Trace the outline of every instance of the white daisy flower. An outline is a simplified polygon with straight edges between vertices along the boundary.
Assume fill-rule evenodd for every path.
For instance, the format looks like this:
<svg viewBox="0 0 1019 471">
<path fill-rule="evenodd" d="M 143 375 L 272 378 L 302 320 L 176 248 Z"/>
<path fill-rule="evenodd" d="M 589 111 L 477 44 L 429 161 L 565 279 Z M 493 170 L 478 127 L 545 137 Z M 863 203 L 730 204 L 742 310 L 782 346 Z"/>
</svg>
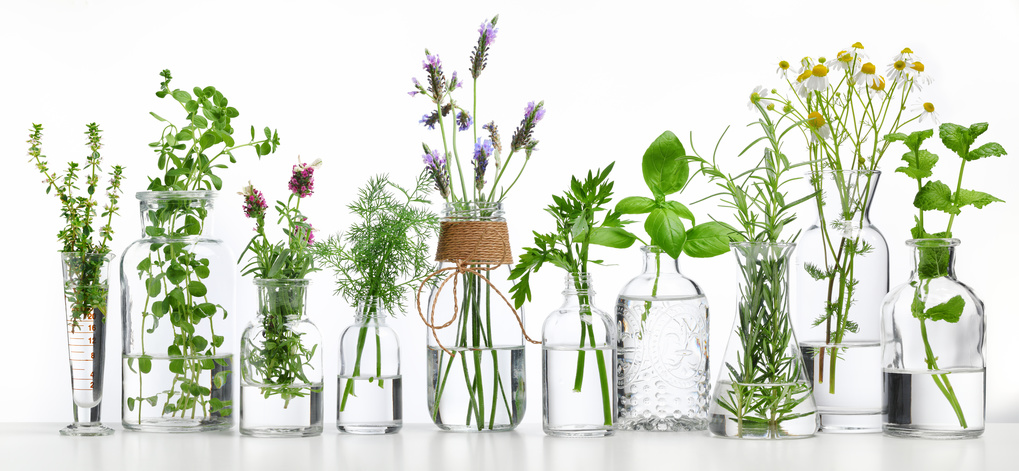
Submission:
<svg viewBox="0 0 1019 471">
<path fill-rule="evenodd" d="M 908 65 L 906 70 L 906 74 L 913 79 L 914 84 L 919 90 L 924 86 L 931 84 L 933 80 L 929 74 L 925 72 L 925 67 L 923 63 L 917 60 L 918 61 L 907 62 Z"/>
<path fill-rule="evenodd" d="M 780 60 L 777 67 L 776 72 L 779 76 L 788 81 L 788 74 L 791 66 L 789 62 L 784 60 Z"/>
<path fill-rule="evenodd" d="M 842 50 L 837 53 L 835 60 L 827 64 L 834 71 L 842 72 L 851 71 L 853 66 L 853 57 L 847 50 Z"/>
<path fill-rule="evenodd" d="M 761 102 L 762 99 L 768 96 L 769 91 L 762 86 L 756 86 L 750 95 L 749 100 L 747 106 L 749 110 L 753 111 L 756 109 L 756 105 Z"/>
<path fill-rule="evenodd" d="M 899 59 L 890 64 L 886 72 L 887 77 L 894 82 L 904 82 L 909 78 L 907 71 L 909 64 L 907 61 Z"/>
<path fill-rule="evenodd" d="M 819 91 L 824 92 L 827 88 L 829 83 L 828 78 L 829 69 L 823 64 L 817 64 L 811 68 L 811 76 L 804 81 L 804 86 L 807 90 L 814 91 Z"/>
<path fill-rule="evenodd" d="M 880 76 L 876 74 L 876 67 L 872 62 L 868 62 L 861 65 L 860 69 L 853 77 L 853 82 L 861 87 L 867 87 L 880 85 L 882 80 Z"/>
<path fill-rule="evenodd" d="M 896 61 L 902 61 L 909 62 L 918 61 L 919 57 L 914 54 L 910 48 L 906 47 L 897 55 L 893 58 L 893 62 Z"/>
<path fill-rule="evenodd" d="M 822 115 L 818 111 L 813 111 L 808 114 L 806 122 L 807 127 L 811 132 L 811 138 L 813 142 L 824 139 L 829 139 L 831 136 L 830 128 Z"/>
<path fill-rule="evenodd" d="M 881 76 L 877 76 L 877 80 L 873 83 L 866 87 L 868 91 L 872 100 L 883 100 L 887 92 L 886 87 L 886 82 L 885 78 Z"/>
<path fill-rule="evenodd" d="M 911 108 L 911 112 L 919 112 L 919 122 L 922 123 L 927 119 L 931 119 L 936 125 L 940 125 L 940 119 L 938 113 L 936 112 L 933 104 L 929 102 L 916 102 Z"/>
</svg>

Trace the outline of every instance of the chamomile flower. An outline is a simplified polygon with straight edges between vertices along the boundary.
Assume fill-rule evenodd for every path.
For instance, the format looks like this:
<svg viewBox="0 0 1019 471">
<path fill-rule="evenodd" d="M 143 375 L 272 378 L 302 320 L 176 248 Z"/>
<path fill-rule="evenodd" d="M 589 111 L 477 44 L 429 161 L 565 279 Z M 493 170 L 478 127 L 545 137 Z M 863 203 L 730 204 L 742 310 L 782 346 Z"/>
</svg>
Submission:
<svg viewBox="0 0 1019 471">
<path fill-rule="evenodd" d="M 825 91 L 829 85 L 828 76 L 829 71 L 828 67 L 821 63 L 820 63 L 811 67 L 811 76 L 804 81 L 804 87 L 810 91 Z"/>
<path fill-rule="evenodd" d="M 811 69 L 808 68 L 800 73 L 796 78 L 795 82 L 794 87 L 795 92 L 800 96 L 805 98 L 809 94 L 810 90 L 806 86 L 806 81 L 811 77 L 812 73 Z"/>
<path fill-rule="evenodd" d="M 777 67 L 776 72 L 782 79 L 788 80 L 788 74 L 791 66 L 789 62 L 784 60 L 780 60 Z"/>
<path fill-rule="evenodd" d="M 866 87 L 870 95 L 871 99 L 876 100 L 882 100 L 887 92 L 886 87 L 886 82 L 885 78 L 881 76 L 877 76 L 877 81 Z"/>
<path fill-rule="evenodd" d="M 909 62 L 918 61 L 919 59 L 910 48 L 906 47 L 899 54 L 894 57 L 893 61 L 902 61 Z"/>
<path fill-rule="evenodd" d="M 909 64 L 906 60 L 898 59 L 891 63 L 886 72 L 887 77 L 895 82 L 904 81 L 909 78 L 906 71 L 908 68 Z"/>
<path fill-rule="evenodd" d="M 853 77 L 853 82 L 861 87 L 869 87 L 873 85 L 880 85 L 882 80 L 880 76 L 876 74 L 876 67 L 872 62 L 868 62 L 861 65 L 860 69 Z"/>
<path fill-rule="evenodd" d="M 756 86 L 750 95 L 749 100 L 747 105 L 748 109 L 752 111 L 756 109 L 757 104 L 761 102 L 761 100 L 768 96 L 769 91 L 762 86 Z"/>
<path fill-rule="evenodd" d="M 919 112 L 919 122 L 922 123 L 927 119 L 931 119 L 936 125 L 941 123 L 938 113 L 936 112 L 933 104 L 929 102 L 916 102 L 911 108 L 911 112 Z"/>
<path fill-rule="evenodd" d="M 836 59 L 828 64 L 833 71 L 841 72 L 850 71 L 853 69 L 854 64 L 853 55 L 845 50 L 837 52 Z"/>
<path fill-rule="evenodd" d="M 917 60 L 918 61 L 908 62 L 908 66 L 905 73 L 912 79 L 915 86 L 919 89 L 923 86 L 928 85 L 933 81 L 930 75 L 925 72 L 925 67 L 922 62 Z"/>
<path fill-rule="evenodd" d="M 826 139 L 830 138 L 831 134 L 830 128 L 822 115 L 818 111 L 813 111 L 808 114 L 806 122 L 808 128 L 811 132 L 811 138 L 813 142 L 815 142 L 820 139 Z"/>
</svg>

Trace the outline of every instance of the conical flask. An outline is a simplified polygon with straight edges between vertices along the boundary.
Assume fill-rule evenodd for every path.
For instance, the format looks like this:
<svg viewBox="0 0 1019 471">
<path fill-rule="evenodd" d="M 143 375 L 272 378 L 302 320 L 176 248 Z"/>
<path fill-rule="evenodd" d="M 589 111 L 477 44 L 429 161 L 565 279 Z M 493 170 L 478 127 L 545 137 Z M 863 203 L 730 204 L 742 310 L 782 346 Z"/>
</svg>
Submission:
<svg viewBox="0 0 1019 471">
<path fill-rule="evenodd" d="M 812 436 L 818 429 L 817 410 L 789 316 L 788 276 L 794 244 L 775 244 L 755 242 L 731 243 L 738 260 L 742 277 L 737 311 L 711 404 L 709 430 L 712 435 L 722 437 L 756 439 L 802 438 Z"/>
</svg>

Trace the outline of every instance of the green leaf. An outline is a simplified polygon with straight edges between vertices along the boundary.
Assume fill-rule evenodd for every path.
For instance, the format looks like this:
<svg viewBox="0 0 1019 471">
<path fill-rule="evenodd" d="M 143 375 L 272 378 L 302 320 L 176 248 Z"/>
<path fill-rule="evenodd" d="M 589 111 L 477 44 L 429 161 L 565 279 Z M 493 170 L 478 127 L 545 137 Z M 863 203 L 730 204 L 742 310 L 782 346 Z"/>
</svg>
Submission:
<svg viewBox="0 0 1019 471">
<path fill-rule="evenodd" d="M 192 131 L 188 129 L 181 130 L 176 136 L 176 140 L 184 142 L 192 140 L 194 136 Z"/>
<path fill-rule="evenodd" d="M 695 223 L 695 219 L 693 213 L 684 205 L 676 201 L 667 201 L 665 204 L 666 207 L 675 213 L 680 217 L 689 220 L 693 224 Z"/>
<path fill-rule="evenodd" d="M 689 175 L 689 166 L 684 149 L 679 139 L 670 131 L 665 131 L 650 145 L 643 155 L 642 164 L 643 178 L 657 200 L 658 199 L 681 190 Z"/>
<path fill-rule="evenodd" d="M 686 240 L 683 250 L 687 255 L 697 258 L 706 258 L 713 257 L 728 252 L 730 248 L 729 244 L 731 237 L 732 230 L 724 225 L 717 222 L 712 221 L 693 226 L 686 233 Z"/>
<path fill-rule="evenodd" d="M 982 208 L 988 204 L 995 202 L 1004 202 L 1004 201 L 987 193 L 978 191 L 964 189 L 960 189 L 956 194 L 955 199 L 955 204 L 959 209 L 968 205 L 972 205 L 978 209 Z"/>
<path fill-rule="evenodd" d="M 141 373 L 146 374 L 150 372 L 152 364 L 151 363 L 151 356 L 147 355 L 142 355 L 138 360 L 139 369 Z"/>
<path fill-rule="evenodd" d="M 982 158 L 993 156 L 1000 156 L 1007 155 L 1007 153 L 1001 145 L 997 143 L 991 142 L 982 145 L 976 149 L 971 151 L 966 157 L 966 161 L 973 161 Z"/>
<path fill-rule="evenodd" d="M 965 127 L 950 123 L 945 123 L 940 126 L 939 134 L 944 145 L 960 156 L 964 156 L 968 152 L 969 146 L 973 143 L 973 139 L 970 137 L 969 130 Z"/>
<path fill-rule="evenodd" d="M 265 127 L 264 130 L 264 134 L 266 138 L 271 140 L 272 136 L 272 133 L 269 127 Z"/>
<path fill-rule="evenodd" d="M 158 296 L 161 290 L 161 285 L 158 278 L 149 278 L 145 281 L 147 293 L 149 297 L 154 297 Z"/>
<path fill-rule="evenodd" d="M 198 102 L 194 100 L 191 100 L 184 104 L 184 108 L 187 112 L 192 113 L 196 112 L 198 110 L 199 106 Z"/>
<path fill-rule="evenodd" d="M 596 227 L 591 231 L 590 238 L 590 243 L 603 246 L 622 249 L 630 247 L 636 239 L 635 235 L 621 228 L 613 227 Z"/>
<path fill-rule="evenodd" d="M 163 228 L 155 226 L 145 226 L 145 232 L 148 236 L 153 237 L 159 237 L 164 235 L 165 231 Z"/>
<path fill-rule="evenodd" d="M 211 180 L 213 185 L 216 190 L 221 190 L 222 188 L 222 183 L 223 185 L 221 178 L 215 175 L 211 174 L 209 174 L 210 180 Z"/>
<path fill-rule="evenodd" d="M 167 270 L 166 275 L 171 284 L 177 285 L 184 281 L 188 273 L 178 264 L 174 263 Z"/>
<path fill-rule="evenodd" d="M 174 373 L 184 375 L 184 361 L 179 359 L 176 360 L 171 360 L 169 364 L 169 370 Z"/>
<path fill-rule="evenodd" d="M 131 397 L 127 397 L 127 404 L 130 412 L 134 410 L 135 401 L 135 398 Z"/>
<path fill-rule="evenodd" d="M 205 129 L 208 125 L 208 121 L 204 116 L 197 115 L 191 120 L 195 127 L 199 129 Z"/>
<path fill-rule="evenodd" d="M 973 141 L 982 134 L 988 129 L 988 123 L 977 123 L 969 126 L 969 135 Z"/>
<path fill-rule="evenodd" d="M 213 341 L 212 343 L 214 347 L 221 347 L 224 342 L 225 337 L 223 336 L 217 335 L 213 335 Z"/>
<path fill-rule="evenodd" d="M 150 116 L 151 115 L 159 121 L 164 122 L 168 122 L 168 121 L 160 116 L 153 112 L 150 112 Z"/>
<path fill-rule="evenodd" d="M 192 345 L 196 350 L 201 351 L 205 350 L 208 345 L 208 341 L 204 337 L 200 336 L 194 336 L 191 340 Z"/>
<path fill-rule="evenodd" d="M 923 141 L 933 136 L 933 128 L 928 130 L 917 131 L 910 134 L 904 139 L 904 143 L 909 149 L 914 150 L 919 149 Z"/>
<path fill-rule="evenodd" d="M 198 281 L 191 281 L 188 285 L 188 291 L 192 296 L 199 297 L 204 297 L 207 293 L 207 288 L 202 282 Z"/>
<path fill-rule="evenodd" d="M 934 321 L 938 321 L 943 320 L 952 323 L 958 322 L 965 307 L 965 302 L 960 295 L 956 295 L 944 303 L 939 304 L 927 309 L 924 316 Z"/>
<path fill-rule="evenodd" d="M 655 201 L 645 197 L 634 196 L 636 197 L 625 197 L 616 204 L 615 211 L 624 214 L 643 214 L 648 213 L 655 208 Z"/>
<path fill-rule="evenodd" d="M 892 133 L 885 135 L 883 139 L 890 142 L 903 141 L 907 138 L 907 135 L 903 133 Z"/>
<path fill-rule="evenodd" d="M 210 269 L 206 266 L 200 265 L 193 268 L 194 273 L 201 279 L 204 279 L 208 277 L 210 273 Z"/>
<path fill-rule="evenodd" d="M 682 252 L 684 244 L 686 240 L 686 232 L 681 219 L 675 212 L 665 209 L 657 208 L 652 210 L 645 222 L 645 230 L 651 238 L 650 243 L 659 247 L 674 258 L 678 258 Z"/>
<path fill-rule="evenodd" d="M 202 303 L 195 306 L 207 316 L 210 316 L 216 313 L 216 306 L 211 303 Z"/>
<path fill-rule="evenodd" d="M 951 190 L 945 183 L 938 181 L 928 181 L 917 193 L 913 203 L 915 207 L 924 211 L 939 210 L 951 214 L 959 214 L 959 208 L 953 204 L 952 199 Z"/>
<path fill-rule="evenodd" d="M 199 141 L 200 145 L 204 148 L 208 148 L 216 144 L 216 139 L 215 135 L 211 132 L 205 132 L 201 137 Z"/>
<path fill-rule="evenodd" d="M 914 179 L 927 178 L 932 175 L 932 169 L 939 160 L 938 156 L 925 150 L 919 150 L 919 161 L 913 151 L 903 154 L 902 160 L 906 162 L 908 166 L 896 168 L 895 172 L 903 173 Z"/>
<path fill-rule="evenodd" d="M 191 96 L 188 92 L 180 90 L 174 90 L 172 93 L 173 98 L 182 104 L 186 104 L 187 102 L 192 100 Z"/>
<path fill-rule="evenodd" d="M 186 218 L 184 229 L 186 234 L 191 235 L 199 235 L 202 229 L 200 222 L 197 218 L 189 214 Z"/>
</svg>

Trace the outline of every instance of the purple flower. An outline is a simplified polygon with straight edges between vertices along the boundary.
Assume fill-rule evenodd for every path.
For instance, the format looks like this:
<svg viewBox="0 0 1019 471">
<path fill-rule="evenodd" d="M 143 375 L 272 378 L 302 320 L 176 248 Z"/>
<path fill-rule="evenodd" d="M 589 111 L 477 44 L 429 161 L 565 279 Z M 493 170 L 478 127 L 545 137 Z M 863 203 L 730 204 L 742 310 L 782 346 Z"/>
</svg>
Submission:
<svg viewBox="0 0 1019 471">
<path fill-rule="evenodd" d="M 495 149 L 501 152 L 502 150 L 501 140 L 499 135 L 497 126 L 495 125 L 494 121 L 492 121 L 482 126 L 483 129 L 488 131 L 491 142 Z M 498 160 L 497 165 L 498 167 Z"/>
<path fill-rule="evenodd" d="M 499 16 L 494 16 L 492 20 L 482 23 L 478 30 L 479 36 L 477 44 L 474 48 L 471 58 L 471 74 L 474 79 L 478 78 L 487 65 L 488 50 L 494 41 L 496 36 L 497 30 L 495 27 Z"/>
<path fill-rule="evenodd" d="M 414 83 L 415 89 L 407 93 L 412 97 L 419 93 L 423 93 L 425 91 L 424 90 L 417 78 L 413 77 L 412 78 L 412 82 Z"/>
<path fill-rule="evenodd" d="M 243 212 L 247 218 L 253 218 L 260 221 L 265 215 L 267 207 L 267 203 L 262 192 L 254 188 L 249 180 L 249 185 L 245 187 L 238 194 L 244 197 L 243 208 Z"/>
<path fill-rule="evenodd" d="M 309 219 L 306 217 L 302 217 L 301 222 L 297 223 L 293 230 L 293 237 L 299 241 L 306 241 L 308 246 L 314 244 L 314 229 L 312 225 L 306 221 Z"/>
<path fill-rule="evenodd" d="M 428 74 L 428 86 L 427 93 L 435 103 L 440 103 L 446 90 L 446 80 L 442 70 L 441 62 L 438 55 L 432 55 L 426 49 L 426 59 L 423 63 L 423 68 Z"/>
<path fill-rule="evenodd" d="M 498 19 L 493 19 L 493 21 L 483 23 L 479 28 L 479 44 L 482 44 L 486 47 L 490 46 L 494 41 L 498 30 L 495 27 L 495 22 Z"/>
<path fill-rule="evenodd" d="M 457 71 L 454 71 L 451 77 L 450 86 L 450 91 L 452 91 L 456 88 L 462 88 L 463 81 L 462 80 L 458 81 L 457 75 Z"/>
<path fill-rule="evenodd" d="M 435 182 L 435 187 L 440 193 L 444 199 L 448 199 L 449 193 L 450 177 L 446 168 L 446 159 L 439 156 L 438 150 L 427 151 L 426 147 L 427 152 L 423 155 L 423 159 L 426 169 L 429 173 Z"/>
<path fill-rule="evenodd" d="M 459 131 L 466 131 L 470 128 L 473 123 L 473 120 L 469 114 L 465 111 L 461 110 L 456 116 L 456 120 L 458 127 Z"/>
<path fill-rule="evenodd" d="M 434 111 L 429 114 L 425 114 L 419 122 L 423 124 L 430 129 L 434 130 L 439 118 L 437 111 Z"/>
<path fill-rule="evenodd" d="M 479 192 L 483 189 L 485 182 L 484 178 L 490 156 L 494 155 L 494 149 L 492 141 L 487 139 L 478 138 L 475 144 L 473 157 L 472 161 L 474 166 L 475 174 L 475 186 Z"/>
<path fill-rule="evenodd" d="M 314 179 L 313 175 L 315 170 L 321 167 L 322 162 L 318 159 L 311 164 L 299 163 L 292 167 L 292 176 L 289 182 L 288 186 L 292 193 L 302 198 L 312 195 L 314 188 Z"/>
<path fill-rule="evenodd" d="M 536 103 L 532 102 L 528 103 L 525 109 L 525 115 L 521 122 L 520 126 L 515 130 L 511 142 L 511 151 L 524 150 L 529 154 L 535 149 L 537 141 L 533 140 L 533 133 L 535 125 L 545 116 L 544 101 Z"/>
<path fill-rule="evenodd" d="M 534 101 L 528 103 L 527 107 L 525 109 L 525 114 L 524 121 L 526 121 L 529 117 L 533 118 L 533 122 L 536 123 L 540 121 L 543 117 L 545 113 L 545 109 L 543 107 L 543 102 L 539 103 L 536 108 Z"/>
<path fill-rule="evenodd" d="M 432 73 L 436 71 L 441 71 L 441 61 L 438 55 L 432 55 L 426 53 L 426 59 L 423 63 L 423 69 L 428 72 Z"/>
</svg>

